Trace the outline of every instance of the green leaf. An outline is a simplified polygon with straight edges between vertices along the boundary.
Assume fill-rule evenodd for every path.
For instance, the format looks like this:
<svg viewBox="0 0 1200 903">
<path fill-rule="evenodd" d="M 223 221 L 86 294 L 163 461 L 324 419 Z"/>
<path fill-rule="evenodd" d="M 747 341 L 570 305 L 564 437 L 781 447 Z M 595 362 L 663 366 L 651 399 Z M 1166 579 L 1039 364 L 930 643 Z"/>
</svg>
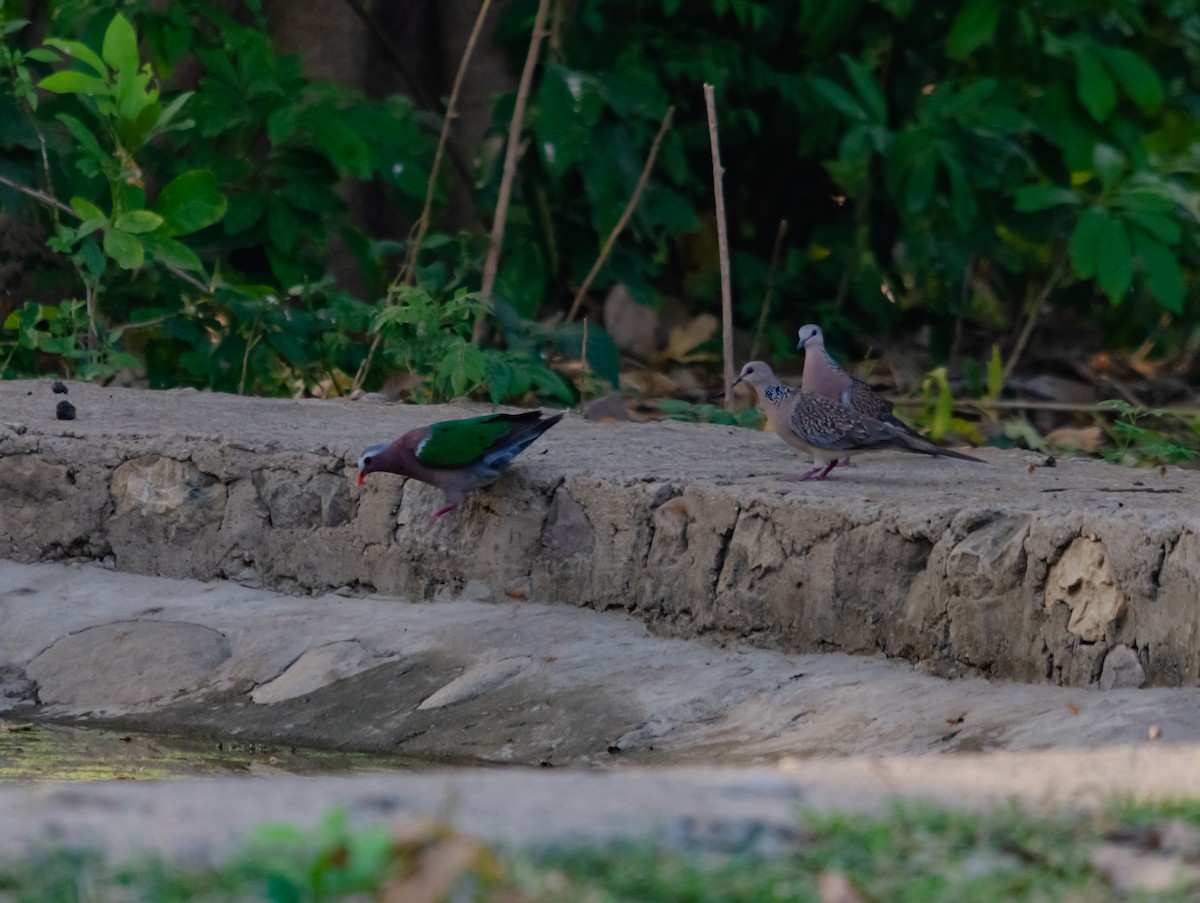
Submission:
<svg viewBox="0 0 1200 903">
<path fill-rule="evenodd" d="M 1105 292 L 1112 304 L 1119 304 L 1131 286 L 1133 276 L 1132 255 L 1128 233 L 1123 223 L 1111 217 L 1106 217 L 1099 233 L 1097 247 L 1097 280 L 1101 289 Z"/>
<path fill-rule="evenodd" d="M 1095 54 L 1086 48 L 1078 51 L 1075 56 L 1077 75 L 1077 96 L 1094 120 L 1100 123 L 1105 122 L 1115 109 L 1117 97 L 1114 83 Z"/>
<path fill-rule="evenodd" d="M 267 117 L 267 133 L 268 139 L 272 145 L 277 146 L 287 141 L 295 132 L 298 126 L 300 110 L 299 106 L 290 103 L 279 107 Z"/>
<path fill-rule="evenodd" d="M 451 397 L 462 396 L 482 384 L 486 377 L 487 363 L 484 353 L 476 344 L 457 336 L 454 343 L 438 364 L 437 371 L 438 382 L 449 384 Z"/>
<path fill-rule="evenodd" d="M 44 43 L 81 62 L 90 67 L 97 74 L 101 76 L 107 76 L 109 69 L 98 55 L 89 47 L 81 42 L 56 38 L 47 38 Z"/>
<path fill-rule="evenodd" d="M 140 234 L 154 231 L 164 223 L 163 217 L 156 213 L 146 210 L 133 210 L 119 216 L 114 223 L 116 229 L 133 234 Z"/>
<path fill-rule="evenodd" d="M 992 40 L 999 20 L 1002 5 L 996 0 L 968 0 L 957 16 L 946 40 L 946 52 L 948 57 L 955 60 L 963 60 L 980 47 Z"/>
<path fill-rule="evenodd" d="M 1101 208 L 1091 207 L 1084 211 L 1073 230 L 1068 249 L 1072 267 L 1079 278 L 1088 279 L 1094 278 L 1097 272 L 1097 261 L 1099 238 L 1109 217 Z"/>
<path fill-rule="evenodd" d="M 71 198 L 70 203 L 71 208 L 79 215 L 80 219 L 86 221 L 96 219 L 108 220 L 107 216 L 98 206 L 87 200 L 76 196 Z"/>
<path fill-rule="evenodd" d="M 927 148 L 914 159 L 906 181 L 905 204 L 907 211 L 914 214 L 920 214 L 928 205 L 935 187 L 937 168 L 937 157 L 932 148 Z"/>
<path fill-rule="evenodd" d="M 97 137 L 81 122 L 76 118 L 66 114 L 59 114 L 56 118 L 63 123 L 84 149 L 93 157 L 100 160 L 108 160 L 110 155 L 102 147 Z"/>
<path fill-rule="evenodd" d="M 1145 187 L 1135 186 L 1121 191 L 1112 201 L 1114 205 L 1125 209 L 1158 214 L 1174 214 L 1179 203 L 1178 199 L 1170 195 L 1171 189 L 1167 186 L 1149 186 Z M 1169 194 L 1163 195 L 1162 190 L 1166 190 Z"/>
<path fill-rule="evenodd" d="M 57 94 L 79 94 L 89 96 L 109 94 L 110 90 L 108 85 L 101 79 L 76 70 L 62 70 L 44 78 L 38 83 L 37 87 Z"/>
<path fill-rule="evenodd" d="M 1161 108 L 1164 100 L 1164 90 L 1162 82 L 1154 68 L 1147 60 L 1135 52 L 1122 48 L 1105 47 L 1101 51 L 1106 62 L 1124 91 L 1145 114 L 1153 114 Z"/>
<path fill-rule="evenodd" d="M 1102 187 L 1106 190 L 1110 189 L 1118 180 L 1126 168 L 1126 157 L 1119 149 L 1110 144 L 1101 142 L 1096 144 L 1093 150 L 1093 166 L 1100 179 Z"/>
<path fill-rule="evenodd" d="M 867 68 L 857 59 L 847 54 L 841 54 L 841 60 L 856 91 L 863 102 L 864 107 L 870 116 L 875 122 L 882 123 L 886 121 L 887 109 L 886 98 Z"/>
<path fill-rule="evenodd" d="M 286 254 L 291 252 L 299 239 L 300 223 L 290 206 L 280 201 L 273 199 L 267 205 L 267 220 L 268 234 L 273 244 L 281 251 Z"/>
<path fill-rule="evenodd" d="M 152 233 L 142 236 L 141 240 L 152 257 L 160 262 L 180 269 L 192 271 L 203 271 L 203 264 L 195 253 L 186 245 L 176 240 Z"/>
<path fill-rule="evenodd" d="M 31 59 L 38 62 L 54 64 L 61 61 L 60 55 L 51 50 L 40 48 L 36 48 L 29 51 L 25 54 L 26 59 Z"/>
<path fill-rule="evenodd" d="M 194 92 L 182 92 L 162 109 L 155 127 L 155 132 L 159 133 L 173 129 L 171 123 L 184 105 L 192 96 Z M 194 123 L 190 120 L 182 120 L 173 127 L 180 130 L 191 127 Z"/>
<path fill-rule="evenodd" d="M 538 93 L 538 115 L 534 126 L 538 150 L 548 169 L 557 176 L 576 164 L 583 155 L 593 148 L 593 130 L 603 108 L 603 97 L 596 88 L 594 78 L 587 73 L 570 69 L 552 63 L 547 65 Z"/>
<path fill-rule="evenodd" d="M 145 250 L 141 241 L 134 235 L 115 229 L 109 229 L 104 236 L 103 244 L 104 252 L 111 258 L 123 269 L 133 270 L 144 266 Z"/>
<path fill-rule="evenodd" d="M 1003 389 L 1004 381 L 1003 373 L 1004 365 L 1000 352 L 999 345 L 993 344 L 987 367 L 987 398 L 998 399 Z"/>
<path fill-rule="evenodd" d="M 227 207 L 226 199 L 217 191 L 215 176 L 208 170 L 192 170 L 181 175 L 166 185 L 161 192 L 155 205 L 155 212 L 163 218 L 164 224 L 160 233 L 168 237 L 191 234 L 220 220 L 224 214 Z"/>
<path fill-rule="evenodd" d="M 1023 186 L 1014 193 L 1014 207 L 1019 212 L 1035 212 L 1062 205 L 1080 205 L 1080 197 L 1070 189 L 1054 185 L 1040 184 Z"/>
<path fill-rule="evenodd" d="M 1179 315 L 1183 314 L 1187 289 L 1183 273 L 1175 255 L 1170 249 L 1140 230 L 1133 230 L 1134 246 L 1150 291 L 1162 306 L 1172 313 Z"/>
<path fill-rule="evenodd" d="M 30 20 L 23 18 L 14 18 L 6 21 L 0 20 L 0 25 L 3 25 L 0 29 L 0 34 L 7 36 L 18 32 L 30 24 Z"/>
<path fill-rule="evenodd" d="M 249 229 L 259 222 L 265 214 L 266 206 L 266 199 L 263 193 L 259 192 L 233 195 L 229 200 L 228 209 L 223 221 L 223 229 L 228 236 L 237 235 Z"/>
<path fill-rule="evenodd" d="M 134 73 L 141 67 L 137 44 L 137 38 L 131 23 L 119 12 L 111 20 L 105 32 L 102 45 L 101 58 L 121 75 Z"/>
<path fill-rule="evenodd" d="M 817 77 L 811 80 L 814 91 L 829 103 L 834 108 L 853 119 L 869 123 L 870 118 L 864 106 L 847 90 L 834 82 L 827 79 Z"/>
<path fill-rule="evenodd" d="M 1178 244 L 1182 236 L 1182 232 L 1179 222 L 1164 215 L 1133 210 L 1125 210 L 1122 215 L 1124 219 L 1132 223 L 1150 235 L 1159 242 L 1170 245 Z"/>
<path fill-rule="evenodd" d="M 962 164 L 951 153 L 942 153 L 942 161 L 950 178 L 952 210 L 957 227 L 965 232 L 974 221 L 978 211 L 970 181 Z"/>
<path fill-rule="evenodd" d="M 80 263 L 92 279 L 100 279 L 107 270 L 107 259 L 101 251 L 99 246 L 94 239 L 90 238 L 83 241 L 77 254 Z"/>
<path fill-rule="evenodd" d="M 556 350 L 577 360 L 583 360 L 586 354 L 586 362 L 599 378 L 616 386 L 619 380 L 620 354 L 615 343 L 609 333 L 594 323 L 575 322 L 557 325 L 549 334 L 550 341 Z"/>
<path fill-rule="evenodd" d="M 109 225 L 108 217 L 104 216 L 103 217 L 84 220 L 75 232 L 75 240 L 77 240 L 91 234 L 96 231 Z"/>
</svg>

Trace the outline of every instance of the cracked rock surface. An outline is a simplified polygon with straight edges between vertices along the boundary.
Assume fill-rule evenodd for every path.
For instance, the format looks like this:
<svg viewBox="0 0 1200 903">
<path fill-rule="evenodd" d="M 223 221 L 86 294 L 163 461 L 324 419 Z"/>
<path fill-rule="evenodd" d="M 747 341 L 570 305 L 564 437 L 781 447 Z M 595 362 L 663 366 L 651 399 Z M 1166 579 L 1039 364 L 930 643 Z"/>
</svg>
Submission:
<svg viewBox="0 0 1200 903">
<path fill-rule="evenodd" d="M 792 654 L 752 647 L 656 637 L 632 616 L 525 602 L 409 602 L 393 598 L 295 597 L 220 581 L 209 583 L 126 574 L 87 564 L 0 564 L 0 658 L 11 676 L 0 709 L 11 717 L 68 721 L 206 739 L 300 745 L 456 762 L 598 766 L 774 763 L 787 757 L 896 756 L 937 752 L 1024 751 L 1055 747 L 1148 747 L 1151 726 L 1167 743 L 1200 742 L 1200 714 L 1194 689 L 1132 687 L 1128 657 L 1110 667 L 1111 691 L 939 677 L 919 673 L 907 662 L 833 653 Z"/>
<path fill-rule="evenodd" d="M 673 423 L 597 425 L 572 416 L 542 437 L 499 482 L 472 495 L 462 510 L 427 534 L 423 525 L 441 498 L 433 488 L 385 474 L 353 486 L 354 463 L 361 448 L 430 421 L 480 413 L 483 406 L 404 407 L 369 398 L 353 402 L 243 398 L 186 390 L 151 392 L 70 383 L 77 419 L 57 422 L 49 380 L 0 382 L 0 556 L 19 562 L 89 558 L 140 574 L 237 582 L 297 594 L 391 594 L 419 600 L 528 601 L 627 611 L 664 637 L 708 636 L 791 652 L 838 651 L 906 658 L 934 675 L 972 675 L 1082 687 L 1100 683 L 1111 653 L 1109 685 L 1191 686 L 1200 681 L 1200 481 L 1193 472 L 1125 469 L 1090 460 L 1060 459 L 1054 468 L 1023 452 L 980 451 L 988 467 L 891 452 L 866 457 L 825 483 L 786 482 L 804 463 L 774 436 L 720 426 Z"/>
</svg>

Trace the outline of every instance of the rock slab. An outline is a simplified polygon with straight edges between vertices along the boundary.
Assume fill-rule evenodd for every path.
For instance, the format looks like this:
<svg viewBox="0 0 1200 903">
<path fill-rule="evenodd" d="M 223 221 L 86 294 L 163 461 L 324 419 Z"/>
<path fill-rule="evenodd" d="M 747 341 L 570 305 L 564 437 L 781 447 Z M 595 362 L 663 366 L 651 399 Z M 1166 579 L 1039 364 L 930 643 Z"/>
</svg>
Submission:
<svg viewBox="0 0 1200 903">
<path fill-rule="evenodd" d="M 0 382 L 0 555 L 21 562 L 76 558 L 107 560 L 126 572 L 210 580 L 221 578 L 294 593 L 385 593 L 420 599 L 522 599 L 628 611 L 663 635 L 741 640 L 794 652 L 839 651 L 904 657 L 939 675 L 966 674 L 1077 686 L 1099 683 L 1108 654 L 1120 647 L 1133 653 L 1148 685 L 1191 686 L 1200 681 L 1200 478 L 1193 472 L 1128 470 L 1089 460 L 1060 459 L 1054 468 L 1025 453 L 982 450 L 986 467 L 891 453 L 869 456 L 828 483 L 787 483 L 802 462 L 773 436 L 720 426 L 685 424 L 594 424 L 570 417 L 543 437 L 493 486 L 475 493 L 461 511 L 428 534 L 423 526 L 441 498 L 431 487 L 383 474 L 355 487 L 353 465 L 361 448 L 434 420 L 480 413 L 480 406 L 413 407 L 366 399 L 354 402 L 242 398 L 185 390 L 153 392 L 70 384 L 78 418 L 56 421 L 49 381 Z M 1125 663 L 1119 682 L 1135 679 L 1138 670 Z"/>
</svg>

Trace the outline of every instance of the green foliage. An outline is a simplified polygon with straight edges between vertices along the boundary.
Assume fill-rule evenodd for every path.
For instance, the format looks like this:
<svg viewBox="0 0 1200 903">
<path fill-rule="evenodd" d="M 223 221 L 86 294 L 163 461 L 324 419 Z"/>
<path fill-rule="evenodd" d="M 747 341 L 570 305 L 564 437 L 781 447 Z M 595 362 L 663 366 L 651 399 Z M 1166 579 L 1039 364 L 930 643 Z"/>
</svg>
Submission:
<svg viewBox="0 0 1200 903">
<path fill-rule="evenodd" d="M 43 852 L 0 863 L 0 897 L 13 903 L 133 903 L 191 903 L 226 900 L 290 903 L 397 898 L 451 884 L 446 899 L 492 903 L 522 899 L 531 903 L 662 903 L 770 903 L 827 899 L 820 878 L 841 875 L 861 899 L 958 903 L 962 901 L 1183 901 L 1195 898 L 1195 881 L 1186 867 L 1196 854 L 1194 832 L 1200 824 L 1200 804 L 1190 798 L 1161 803 L 1111 802 L 1100 810 L 1071 813 L 1033 812 L 1014 804 L 979 812 L 901 804 L 877 814 L 806 814 L 800 821 L 797 841 L 784 851 L 674 852 L 626 841 L 605 846 L 557 845 L 537 851 L 506 850 L 501 856 L 445 828 L 435 828 L 400 838 L 384 828 L 351 827 L 343 813 L 333 813 L 312 832 L 281 824 L 260 828 L 247 843 L 243 854 L 217 867 L 189 868 L 157 856 L 117 866 L 97 853 Z M 1157 884 L 1166 868 L 1177 868 L 1177 880 L 1167 889 Z M 414 875 L 417 883 L 406 888 L 396 883 Z M 1184 840 L 1163 844 L 1165 833 Z"/>
<path fill-rule="evenodd" d="M 9 139 L 0 129 L 0 150 L 24 151 L 32 160 L 15 174 L 27 186 L 43 181 L 41 169 L 52 175 L 51 235 L 47 243 L 73 270 L 74 293 L 82 291 L 87 323 L 41 316 L 30 326 L 33 311 L 80 310 L 78 303 L 30 303 L 7 317 L 5 376 L 37 373 L 52 359 L 56 370 L 87 378 L 106 378 L 121 368 L 143 369 L 151 385 L 193 384 L 224 390 L 291 394 L 344 392 L 364 365 L 372 332 L 384 336 L 378 363 L 424 375 L 423 399 L 436 400 L 484 390 L 494 402 L 531 393 L 572 401 L 573 389 L 528 348 L 482 349 L 468 340 L 478 305 L 462 286 L 478 275 L 478 242 L 431 233 L 418 274 L 421 286 L 393 307 L 388 255 L 404 245 L 371 242 L 351 221 L 336 188 L 344 180 L 375 180 L 399 210 L 412 213 L 423 200 L 433 151 L 426 118 L 403 96 L 370 102 L 350 90 L 304 78 L 298 58 L 275 53 L 258 4 L 248 4 L 249 19 L 232 17 L 224 4 L 197 0 L 165 5 L 139 0 L 55 0 L 48 13 L 53 33 L 41 48 L 18 50 L 6 40 L 25 31 L 26 20 L 4 22 L 3 64 L 23 130 Z M 329 275 L 338 241 L 354 254 L 361 280 L 379 301 L 365 301 L 340 288 Z M 163 96 L 161 78 L 185 61 L 196 72 L 194 90 Z M 138 40 L 155 58 L 144 62 Z M 37 165 L 45 135 L 45 166 Z"/>
<path fill-rule="evenodd" d="M 559 55 L 546 68 L 532 111 L 538 156 L 525 160 L 524 179 L 536 185 L 520 239 L 537 241 L 550 285 L 576 285 L 630 192 L 656 123 L 669 101 L 679 108 L 656 173 L 657 198 L 648 195 L 597 287 L 621 279 L 646 304 L 668 292 L 685 292 L 700 307 L 717 297 L 712 246 L 695 234 L 711 210 L 711 184 L 700 82 L 717 84 L 738 313 L 749 328 L 762 295 L 761 269 L 780 219 L 788 219 L 795 242 L 780 267 L 772 329 L 790 333 L 800 321 L 826 319 L 832 310 L 871 335 L 891 331 L 911 309 L 932 325 L 934 356 L 944 359 L 959 319 L 974 319 L 990 328 L 1011 324 L 1047 285 L 1051 303 L 1082 311 L 1123 341 L 1146 332 L 1179 334 L 1197 308 L 1188 291 L 1189 271 L 1200 263 L 1200 196 L 1195 172 L 1194 61 L 1190 35 L 1200 28 L 1200 8 L 1175 2 L 1101 3 L 1092 16 L 1053 0 L 1014 6 L 995 0 L 961 0 L 927 9 L 903 0 L 779 3 L 584 0 L 562 26 Z M 536 0 L 516 0 L 500 32 L 515 54 L 523 46 Z M 511 106 L 498 107 L 498 128 Z"/>
<path fill-rule="evenodd" d="M 401 223 L 419 215 L 431 171 L 437 119 L 400 95 L 377 99 L 304 77 L 299 59 L 274 50 L 260 3 L 249 0 L 50 0 L 45 44 L 11 10 L 34 7 L 31 0 L 8 0 L 0 9 L 0 176 L 52 194 L 41 223 L 63 267 L 39 274 L 37 293 L 0 309 L 6 319 L 27 300 L 49 310 L 79 297 L 88 315 L 87 329 L 47 338 L 76 337 L 70 355 L 22 345 L 16 327 L 0 334 L 7 375 L 76 368 L 134 354 L 149 383 L 288 394 L 343 392 L 362 371 L 374 334 L 383 337 L 366 379 L 377 386 L 390 368 L 413 367 L 428 379 L 417 395 L 432 399 L 485 390 L 493 400 L 532 392 L 559 398 L 618 380 L 619 354 L 601 327 L 561 323 L 561 314 L 625 209 L 667 106 L 678 108 L 643 197 L 593 288 L 597 297 L 619 280 L 644 304 L 682 296 L 694 313 L 716 305 L 719 284 L 712 223 L 712 178 L 700 83 L 717 85 L 738 324 L 752 329 L 769 280 L 774 299 L 762 347 L 786 352 L 799 322 L 816 321 L 878 335 L 926 322 L 936 363 L 942 363 L 965 321 L 995 330 L 1011 327 L 1039 296 L 1105 329 L 1114 342 L 1181 338 L 1197 312 L 1192 273 L 1200 264 L 1200 184 L 1195 163 L 1195 34 L 1200 33 L 1200 9 L 1185 2 L 1104 0 L 1087 14 L 1058 0 L 957 0 L 925 9 L 909 0 L 783 1 L 773 0 L 582 0 L 555 25 L 531 95 L 517 185 L 491 311 L 504 350 L 473 345 L 462 299 L 478 287 L 483 232 L 428 233 L 408 282 L 426 297 L 419 322 L 379 318 L 400 303 L 391 289 L 403 240 L 376 241 L 349 214 L 338 185 L 372 183 Z M 486 221 L 495 205 L 513 96 L 499 97 L 476 171 L 476 219 Z M 537 0 L 512 0 L 494 34 L 519 66 Z M 775 273 L 764 265 L 783 219 L 791 226 Z M 574 389 L 546 368 L 564 357 L 579 362 Z M 0 188 L 6 211 L 32 202 L 9 188 Z M 435 186 L 435 216 L 447 194 L 448 173 Z"/>
<path fill-rule="evenodd" d="M 1200 420 L 1194 418 L 1190 420 L 1163 410 L 1144 410 L 1121 400 L 1103 402 L 1101 406 L 1111 410 L 1118 416 L 1110 422 L 1105 422 L 1105 427 L 1116 447 L 1105 456 L 1115 463 L 1139 465 L 1175 464 L 1200 458 Z"/>
<path fill-rule="evenodd" d="M 655 403 L 663 413 L 665 419 L 694 423 L 700 422 L 743 427 L 756 430 L 761 429 L 765 422 L 765 416 L 754 406 L 746 408 L 736 414 L 711 404 L 695 404 L 677 399 L 659 399 Z"/>
<path fill-rule="evenodd" d="M 575 400 L 572 390 L 561 376 L 538 362 L 527 352 L 516 350 L 482 349 L 469 338 L 475 319 L 489 307 L 478 295 L 461 288 L 448 298 L 440 300 L 423 287 L 401 286 L 394 291 L 394 302 L 376 315 L 370 330 L 388 338 L 387 354 L 392 366 L 397 369 L 426 375 L 426 392 L 419 400 L 444 401 L 486 387 L 493 403 L 533 391 L 568 404 Z"/>
</svg>

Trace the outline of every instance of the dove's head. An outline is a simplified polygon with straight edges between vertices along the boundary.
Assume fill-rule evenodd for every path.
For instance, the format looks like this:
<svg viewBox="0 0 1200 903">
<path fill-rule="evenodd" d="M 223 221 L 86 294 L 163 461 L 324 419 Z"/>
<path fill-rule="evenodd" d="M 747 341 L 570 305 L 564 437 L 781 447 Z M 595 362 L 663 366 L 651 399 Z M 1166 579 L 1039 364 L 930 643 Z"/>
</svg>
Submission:
<svg viewBox="0 0 1200 903">
<path fill-rule="evenodd" d="M 804 348 L 811 342 L 819 346 L 823 346 L 823 333 L 819 326 L 812 324 L 806 324 L 799 329 L 798 334 L 798 339 L 797 350 Z"/>
<path fill-rule="evenodd" d="M 735 386 L 744 382 L 753 387 L 760 392 L 768 386 L 776 384 L 777 380 L 770 366 L 763 361 L 750 361 L 743 367 L 738 378 L 734 383 Z"/>
</svg>

